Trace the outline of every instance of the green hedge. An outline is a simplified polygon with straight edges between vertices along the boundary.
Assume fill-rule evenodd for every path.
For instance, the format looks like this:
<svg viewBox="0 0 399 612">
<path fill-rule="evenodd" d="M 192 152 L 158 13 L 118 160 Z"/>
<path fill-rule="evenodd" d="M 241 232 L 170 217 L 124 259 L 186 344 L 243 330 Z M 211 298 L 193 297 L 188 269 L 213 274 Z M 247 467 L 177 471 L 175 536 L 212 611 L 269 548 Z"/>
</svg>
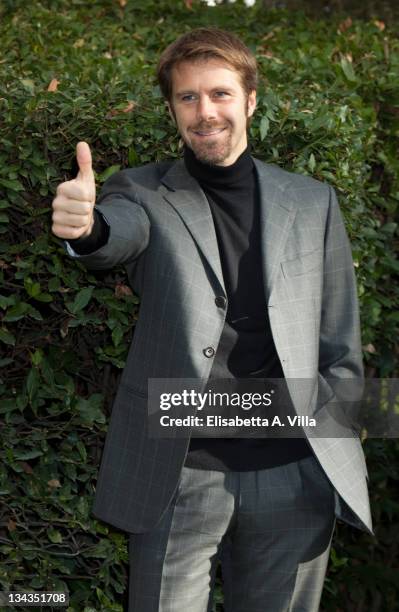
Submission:
<svg viewBox="0 0 399 612">
<path fill-rule="evenodd" d="M 255 157 L 331 183 L 337 190 L 353 248 L 360 299 L 365 363 L 369 376 L 396 376 L 395 343 L 399 321 L 399 290 L 393 279 L 399 268 L 394 249 L 397 240 L 399 100 L 399 43 L 394 31 L 372 21 L 341 24 L 344 19 L 314 21 L 297 12 L 263 9 L 261 4 L 250 9 L 239 3 L 214 8 L 170 0 L 134 2 L 59 0 L 31 4 L 8 0 L 0 7 L 0 184 L 1 364 L 0 399 L 1 428 L 0 505 L 0 589 L 69 589 L 71 601 L 69 612 L 122 611 L 128 571 L 127 535 L 91 517 L 90 510 L 112 400 L 134 328 L 139 306 L 122 267 L 107 273 L 92 273 L 66 255 L 61 242 L 51 234 L 51 202 L 58 183 L 76 176 L 75 145 L 80 139 L 91 143 L 98 188 L 116 169 L 179 156 L 179 140 L 154 80 L 154 68 L 160 52 L 181 33 L 193 27 L 211 24 L 237 32 L 257 55 L 261 72 L 258 107 L 249 135 Z M 394 568 L 397 548 L 399 442 L 369 439 L 366 443 L 376 538 L 338 524 L 322 602 L 322 610 L 393 610 L 399 607 L 399 587 Z M 220 577 L 215 599 L 221 603 Z"/>
</svg>

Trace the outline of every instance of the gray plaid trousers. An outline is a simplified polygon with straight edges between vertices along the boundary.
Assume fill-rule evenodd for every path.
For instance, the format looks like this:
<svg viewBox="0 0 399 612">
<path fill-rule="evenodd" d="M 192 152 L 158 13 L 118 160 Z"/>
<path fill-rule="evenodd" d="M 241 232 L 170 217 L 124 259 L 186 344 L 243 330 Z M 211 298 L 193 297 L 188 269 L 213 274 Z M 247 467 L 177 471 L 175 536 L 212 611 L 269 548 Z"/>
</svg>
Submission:
<svg viewBox="0 0 399 612">
<path fill-rule="evenodd" d="M 129 612 L 211 612 L 213 591 L 217 566 L 221 560 L 226 612 L 317 612 L 319 606 L 335 522 L 334 509 L 334 489 L 313 455 L 291 464 L 260 470 L 244 472 L 226 472 L 202 470 L 184 467 L 176 494 L 158 526 L 146 533 L 130 535 L 129 547 L 130 565 L 129 596 Z"/>
</svg>

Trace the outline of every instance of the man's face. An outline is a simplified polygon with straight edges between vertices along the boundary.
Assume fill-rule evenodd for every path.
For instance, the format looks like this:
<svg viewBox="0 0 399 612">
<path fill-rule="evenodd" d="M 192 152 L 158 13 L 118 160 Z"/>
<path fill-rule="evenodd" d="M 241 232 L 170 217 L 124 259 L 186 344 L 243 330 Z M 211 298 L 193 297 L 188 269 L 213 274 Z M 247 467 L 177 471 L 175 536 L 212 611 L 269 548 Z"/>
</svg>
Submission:
<svg viewBox="0 0 399 612">
<path fill-rule="evenodd" d="M 226 166 L 231 165 L 247 147 L 247 120 L 254 112 L 256 105 L 256 91 L 254 90 L 247 96 L 242 87 L 238 73 L 223 61 L 213 60 L 194 62 L 183 61 L 172 69 L 172 104 L 168 104 L 169 112 L 176 123 L 182 139 L 193 151 L 198 160 L 208 164 Z"/>
</svg>

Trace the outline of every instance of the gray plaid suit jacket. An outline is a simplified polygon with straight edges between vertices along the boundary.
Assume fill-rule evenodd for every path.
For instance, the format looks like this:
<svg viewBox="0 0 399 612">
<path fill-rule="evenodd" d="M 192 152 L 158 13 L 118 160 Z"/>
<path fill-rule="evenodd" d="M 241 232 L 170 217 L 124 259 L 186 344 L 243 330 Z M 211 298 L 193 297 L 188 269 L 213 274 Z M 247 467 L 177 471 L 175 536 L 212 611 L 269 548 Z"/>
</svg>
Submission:
<svg viewBox="0 0 399 612">
<path fill-rule="evenodd" d="M 78 258 L 90 269 L 108 269 L 124 263 L 132 288 L 141 300 L 138 322 L 114 403 L 100 468 L 93 509 L 94 516 L 128 532 L 141 533 L 150 530 L 159 522 L 175 492 L 187 451 L 188 439 L 154 439 L 147 436 L 147 382 L 149 378 L 208 378 L 213 360 L 203 352 L 208 347 L 217 348 L 225 320 L 225 310 L 214 304 L 217 296 L 226 296 L 212 215 L 205 195 L 194 178 L 187 172 L 183 160 L 151 164 L 118 172 L 105 182 L 96 204 L 110 225 L 110 236 L 106 245 L 92 253 Z M 331 395 L 326 379 L 355 378 L 363 375 L 356 289 L 351 251 L 334 190 L 328 185 L 307 177 L 288 172 L 254 158 L 260 189 L 263 283 L 273 337 L 286 379 L 316 379 L 316 395 L 291 382 L 289 389 L 297 413 L 312 415 L 323 406 Z M 372 534 L 365 459 L 359 437 L 328 437 L 308 437 L 315 455 L 336 490 L 336 516 Z"/>
</svg>

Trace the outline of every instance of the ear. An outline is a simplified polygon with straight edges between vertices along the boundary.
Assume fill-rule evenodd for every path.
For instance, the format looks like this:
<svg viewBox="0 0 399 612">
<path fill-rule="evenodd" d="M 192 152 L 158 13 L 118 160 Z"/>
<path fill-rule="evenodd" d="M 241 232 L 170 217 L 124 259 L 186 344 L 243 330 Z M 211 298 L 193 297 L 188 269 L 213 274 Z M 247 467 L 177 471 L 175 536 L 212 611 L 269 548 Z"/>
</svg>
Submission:
<svg viewBox="0 0 399 612">
<path fill-rule="evenodd" d="M 252 116 L 256 108 L 256 90 L 252 90 L 248 95 L 248 117 Z"/>
</svg>

